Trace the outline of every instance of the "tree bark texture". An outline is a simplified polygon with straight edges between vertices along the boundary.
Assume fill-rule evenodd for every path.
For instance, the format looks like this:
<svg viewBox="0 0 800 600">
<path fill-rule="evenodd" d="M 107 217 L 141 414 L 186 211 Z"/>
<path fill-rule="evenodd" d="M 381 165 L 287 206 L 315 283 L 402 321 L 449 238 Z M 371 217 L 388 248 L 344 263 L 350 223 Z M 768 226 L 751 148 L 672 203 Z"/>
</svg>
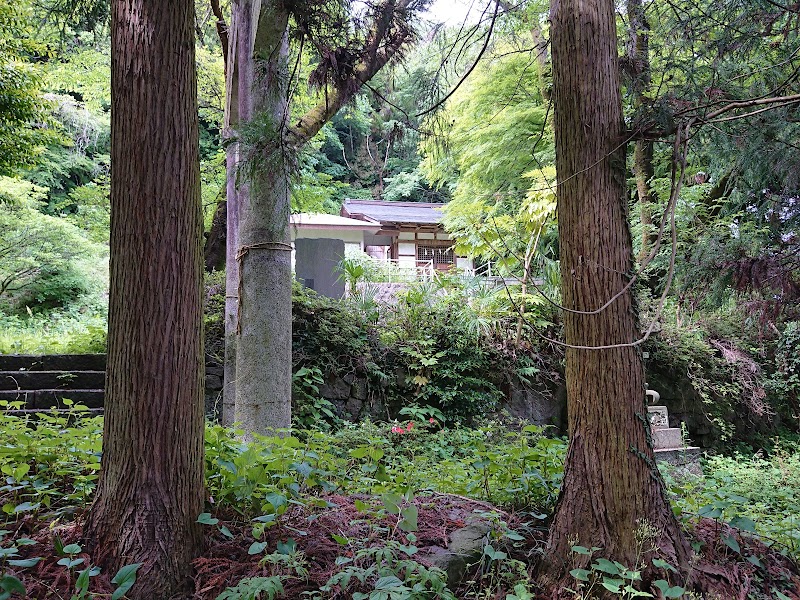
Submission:
<svg viewBox="0 0 800 600">
<path fill-rule="evenodd" d="M 196 520 L 203 508 L 204 478 L 203 440 L 202 241 L 194 32 L 194 5 L 192 1 L 116 0 L 112 2 L 112 154 L 109 323 L 103 455 L 98 489 L 87 527 L 88 541 L 104 568 L 112 573 L 123 564 L 141 563 L 135 587 L 126 596 L 133 599 L 169 598 L 190 573 L 190 561 L 200 553 L 201 532 Z"/>
<path fill-rule="evenodd" d="M 573 346 L 603 346 L 632 343 L 640 336 L 632 293 L 626 292 L 598 314 L 587 315 L 566 311 L 564 317 L 566 351 L 569 445 L 562 488 L 551 528 L 542 575 L 546 583 L 563 582 L 577 555 L 570 553 L 572 544 L 603 548 L 602 554 L 634 568 L 636 559 L 636 530 L 646 523 L 661 531 L 656 542 L 676 567 L 685 566 L 690 550 L 668 504 L 654 459 L 647 415 L 641 354 L 638 347 L 628 346 L 606 349 L 580 349 Z M 627 217 L 624 134 L 613 0 L 556 0 L 551 5 L 554 118 L 556 153 L 559 237 L 564 306 L 575 311 L 591 311 L 600 307 L 628 283 L 632 270 L 632 246 Z"/>
<path fill-rule="evenodd" d="M 259 434 L 266 435 L 291 426 L 291 251 L 289 225 L 290 205 L 288 167 L 289 158 L 284 139 L 288 122 L 288 9 L 278 0 L 243 0 L 237 7 L 237 36 L 252 35 L 248 40 L 237 39 L 239 123 L 240 140 L 238 174 L 247 181 L 247 192 L 238 194 L 240 222 L 236 260 L 239 268 L 234 420 L 240 424 L 246 435 Z"/>
</svg>

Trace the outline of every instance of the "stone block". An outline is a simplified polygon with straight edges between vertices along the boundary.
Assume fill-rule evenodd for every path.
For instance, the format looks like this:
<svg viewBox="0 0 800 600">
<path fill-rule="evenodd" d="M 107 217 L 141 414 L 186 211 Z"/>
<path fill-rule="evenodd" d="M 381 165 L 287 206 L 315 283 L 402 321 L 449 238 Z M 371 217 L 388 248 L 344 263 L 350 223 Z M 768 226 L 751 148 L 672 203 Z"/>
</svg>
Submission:
<svg viewBox="0 0 800 600">
<path fill-rule="evenodd" d="M 349 416 L 353 421 L 358 420 L 361 415 L 364 405 L 363 401 L 354 397 L 350 397 L 345 404 L 344 409 Z"/>
<path fill-rule="evenodd" d="M 319 385 L 319 392 L 322 397 L 329 400 L 347 400 L 350 396 L 351 385 L 345 381 L 337 377 L 329 377 L 324 384 Z"/>
<path fill-rule="evenodd" d="M 683 447 L 682 430 L 677 428 L 666 428 L 662 429 L 656 429 L 652 430 L 654 449 L 658 450 L 665 449 L 679 449 Z"/>
<path fill-rule="evenodd" d="M 668 428 L 669 424 L 668 411 L 666 406 L 655 405 L 655 406 L 648 406 L 648 415 L 650 422 L 651 428 Z"/>
<path fill-rule="evenodd" d="M 468 566 L 478 560 L 481 556 L 490 531 L 490 526 L 485 520 L 473 519 L 465 527 L 455 530 L 449 535 L 447 548 L 442 548 L 435 546 L 428 548 L 425 562 L 441 569 L 447 573 L 447 581 L 449 586 L 456 586 L 463 578 Z"/>
</svg>

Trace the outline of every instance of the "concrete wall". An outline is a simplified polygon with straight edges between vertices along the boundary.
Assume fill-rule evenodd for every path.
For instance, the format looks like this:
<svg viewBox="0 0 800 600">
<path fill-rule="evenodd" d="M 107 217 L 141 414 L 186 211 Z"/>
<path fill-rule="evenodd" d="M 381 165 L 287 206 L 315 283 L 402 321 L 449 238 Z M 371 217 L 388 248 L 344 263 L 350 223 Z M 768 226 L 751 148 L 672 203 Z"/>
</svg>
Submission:
<svg viewBox="0 0 800 600">
<path fill-rule="evenodd" d="M 295 271 L 297 279 L 306 286 L 322 295 L 332 298 L 341 298 L 345 290 L 344 281 L 339 279 L 336 267 L 339 262 L 345 255 L 345 242 L 340 239 L 296 239 L 295 244 Z"/>
</svg>

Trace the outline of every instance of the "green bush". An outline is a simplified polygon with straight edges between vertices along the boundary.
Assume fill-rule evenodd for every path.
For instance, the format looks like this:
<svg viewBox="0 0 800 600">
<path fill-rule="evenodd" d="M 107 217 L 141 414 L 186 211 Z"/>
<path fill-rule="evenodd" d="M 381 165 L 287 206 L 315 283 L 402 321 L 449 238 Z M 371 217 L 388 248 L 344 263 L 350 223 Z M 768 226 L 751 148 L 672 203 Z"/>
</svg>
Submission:
<svg viewBox="0 0 800 600">
<path fill-rule="evenodd" d="M 0 354 L 79 354 L 102 353 L 106 351 L 107 318 L 105 307 L 96 307 L 82 313 L 78 310 L 70 311 L 52 311 L 47 314 L 33 314 L 22 317 L 14 315 L 10 316 L 0 314 Z"/>
<path fill-rule="evenodd" d="M 90 241 L 82 230 L 62 218 L 46 215 L 39 211 L 46 190 L 19 179 L 0 178 L 0 203 L 4 205 L 0 215 L 0 308 L 7 312 L 41 311 L 56 308 L 65 308 L 82 303 L 90 295 L 99 296 L 107 286 L 107 250 L 105 246 Z"/>
<path fill-rule="evenodd" d="M 753 455 L 714 456 L 706 459 L 703 466 L 705 478 L 683 480 L 679 483 L 668 477 L 668 481 L 676 511 L 686 519 L 693 519 L 700 516 L 731 524 L 747 532 L 759 534 L 768 545 L 775 544 L 784 549 L 796 558 L 800 558 L 800 444 L 776 441 L 773 450 L 768 456 L 763 451 Z"/>
</svg>

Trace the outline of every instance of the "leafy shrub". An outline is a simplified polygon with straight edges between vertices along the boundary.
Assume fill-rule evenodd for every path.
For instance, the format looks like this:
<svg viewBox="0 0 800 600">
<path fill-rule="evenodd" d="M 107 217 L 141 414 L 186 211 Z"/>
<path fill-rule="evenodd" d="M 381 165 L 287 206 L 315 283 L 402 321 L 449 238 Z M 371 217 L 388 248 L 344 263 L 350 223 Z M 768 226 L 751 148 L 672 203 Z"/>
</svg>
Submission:
<svg viewBox="0 0 800 600">
<path fill-rule="evenodd" d="M 786 421 L 791 423 L 797 419 L 796 415 L 800 412 L 800 354 L 797 349 L 800 348 L 800 321 L 790 321 L 785 327 L 775 345 L 774 360 L 774 370 L 766 383 L 767 390 L 775 401 L 776 408 Z"/>
<path fill-rule="evenodd" d="M 225 311 L 225 272 L 215 272 L 205 275 L 204 288 L 204 317 L 205 351 L 207 357 L 220 364 L 224 361 Z"/>
<path fill-rule="evenodd" d="M 778 441 L 769 457 L 761 453 L 749 456 L 738 453 L 732 456 L 716 456 L 708 458 L 704 464 L 704 479 L 692 479 L 676 482 L 671 477 L 667 478 L 676 510 L 686 519 L 702 516 L 730 524 L 745 531 L 759 534 L 768 545 L 775 543 L 784 548 L 796 558 L 800 558 L 800 452 L 800 444 L 785 444 Z"/>
<path fill-rule="evenodd" d="M 0 507 L 7 520 L 15 518 L 21 513 L 42 512 L 59 514 L 73 511 L 75 506 L 85 506 L 90 503 L 100 467 L 102 418 L 85 416 L 86 407 L 75 406 L 73 415 L 41 413 L 35 418 L 3 414 L 0 425 L 0 467 L 5 485 L 0 486 Z M 0 409 L 10 406 L 8 402 L 0 401 Z M 68 399 L 65 404 L 72 404 Z"/>
<path fill-rule="evenodd" d="M 79 304 L 82 298 L 90 294 L 99 295 L 105 288 L 107 279 L 106 248 L 88 240 L 82 231 L 64 219 L 43 214 L 39 210 L 45 190 L 27 182 L 8 178 L 0 178 L 0 195 L 6 205 L 0 213 L 0 305 L 8 311 L 19 311 L 25 307 L 42 310 Z"/>
<path fill-rule="evenodd" d="M 377 425 L 368 421 L 360 424 L 344 425 L 331 434 L 315 431 L 298 432 L 298 437 L 268 438 L 246 446 L 236 438 L 233 431 L 217 426 L 208 426 L 206 436 L 207 486 L 215 501 L 245 513 L 281 515 L 288 501 L 316 490 L 376 494 L 391 492 L 401 493 L 408 489 L 427 489 L 464 495 L 505 505 L 547 512 L 554 505 L 562 475 L 565 445 L 562 440 L 545 438 L 541 428 L 529 426 L 518 432 L 507 431 L 494 422 L 475 429 L 442 429 L 422 423 L 415 424 L 403 435 L 392 432 L 389 425 Z"/>
<path fill-rule="evenodd" d="M 106 349 L 107 319 L 105 307 L 95 307 L 84 312 L 79 310 L 63 311 L 52 311 L 45 315 L 39 314 L 32 314 L 25 317 L 0 315 L 0 354 L 74 354 L 103 353 Z"/>
<path fill-rule="evenodd" d="M 504 396 L 503 390 L 511 377 L 524 377 L 525 382 L 546 391 L 553 385 L 547 378 L 559 371 L 560 353 L 537 352 L 531 327 L 548 328 L 553 325 L 534 310 L 529 312 L 532 322 L 524 326 L 522 344 L 518 347 L 505 340 L 516 335 L 517 321 L 503 290 L 476 288 L 474 282 L 453 278 L 444 282 L 411 285 L 395 306 L 381 306 L 377 317 L 360 302 L 349 299 L 339 300 L 323 297 L 294 281 L 292 323 L 293 345 L 293 398 L 295 413 L 302 417 L 301 425 L 310 426 L 313 413 L 330 422 L 330 403 L 322 398 L 321 387 L 335 379 L 358 380 L 367 386 L 368 402 L 388 408 L 390 418 L 404 407 L 416 404 L 432 406 L 442 411 L 448 422 L 469 422 L 496 409 Z M 221 362 L 224 353 L 224 274 L 216 273 L 206 277 L 206 353 Z M 309 386 L 310 373 L 316 374 Z"/>
</svg>

